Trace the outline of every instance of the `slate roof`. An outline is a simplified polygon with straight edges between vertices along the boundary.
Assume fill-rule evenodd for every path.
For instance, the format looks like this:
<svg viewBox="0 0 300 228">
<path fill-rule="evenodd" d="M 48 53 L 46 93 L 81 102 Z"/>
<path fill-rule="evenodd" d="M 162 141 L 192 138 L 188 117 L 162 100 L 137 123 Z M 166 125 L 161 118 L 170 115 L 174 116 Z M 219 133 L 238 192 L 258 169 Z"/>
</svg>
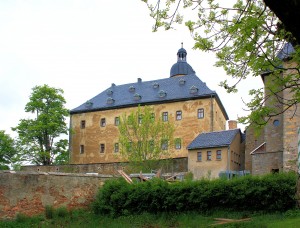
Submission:
<svg viewBox="0 0 300 228">
<path fill-rule="evenodd" d="M 232 130 L 227 130 L 215 132 L 203 133 L 199 134 L 188 146 L 187 149 L 200 149 L 205 148 L 222 147 L 229 146 L 233 140 L 234 138 L 238 133 L 241 134 L 241 133 L 240 129 L 230 129 Z"/>
<path fill-rule="evenodd" d="M 285 43 L 283 47 L 279 52 L 277 55 L 278 58 L 282 60 L 287 59 L 289 57 L 290 57 L 291 54 L 295 52 L 295 50 L 291 43 Z"/>
<path fill-rule="evenodd" d="M 121 85 L 112 84 L 112 86 L 94 97 L 87 102 L 70 111 L 71 114 L 105 110 L 136 106 L 170 102 L 196 99 L 210 97 L 215 97 L 221 108 L 227 120 L 228 116 L 216 92 L 209 89 L 194 73 L 190 75 L 187 75 L 178 77 L 174 77 L 144 82 L 139 78 L 137 82 Z"/>
</svg>

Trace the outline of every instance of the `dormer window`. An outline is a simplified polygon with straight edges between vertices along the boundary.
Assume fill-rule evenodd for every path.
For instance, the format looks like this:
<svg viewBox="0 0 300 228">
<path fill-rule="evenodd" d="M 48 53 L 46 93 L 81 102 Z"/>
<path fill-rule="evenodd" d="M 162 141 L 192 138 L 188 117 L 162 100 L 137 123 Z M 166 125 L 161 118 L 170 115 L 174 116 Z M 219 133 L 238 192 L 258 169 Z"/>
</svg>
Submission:
<svg viewBox="0 0 300 228">
<path fill-rule="evenodd" d="M 108 89 L 106 93 L 108 94 L 106 95 L 112 95 L 113 93 L 114 92 L 110 89 Z"/>
<path fill-rule="evenodd" d="M 89 99 L 85 104 L 86 109 L 87 108 L 91 108 L 93 105 L 93 101 L 92 103 Z"/>
<path fill-rule="evenodd" d="M 154 90 L 155 89 L 159 88 L 159 84 L 158 83 L 154 83 L 153 86 Z"/>
<path fill-rule="evenodd" d="M 129 92 L 134 92 L 135 91 L 135 87 L 134 86 L 130 86 L 129 88 Z"/>
<path fill-rule="evenodd" d="M 181 78 L 179 81 L 179 85 L 184 85 L 186 81 L 184 80 L 186 79 Z"/>
<path fill-rule="evenodd" d="M 107 99 L 107 104 L 113 104 L 115 100 L 113 98 L 109 97 Z"/>
<path fill-rule="evenodd" d="M 196 94 L 198 92 L 198 88 L 196 86 L 192 86 L 190 89 L 190 93 L 192 94 Z"/>
<path fill-rule="evenodd" d="M 137 92 L 134 96 L 134 100 L 136 101 L 141 100 L 141 94 L 140 96 Z"/>
<path fill-rule="evenodd" d="M 160 92 L 158 93 L 160 98 L 162 98 L 166 96 L 167 94 L 164 90 L 160 90 L 162 91 L 158 91 Z"/>
</svg>

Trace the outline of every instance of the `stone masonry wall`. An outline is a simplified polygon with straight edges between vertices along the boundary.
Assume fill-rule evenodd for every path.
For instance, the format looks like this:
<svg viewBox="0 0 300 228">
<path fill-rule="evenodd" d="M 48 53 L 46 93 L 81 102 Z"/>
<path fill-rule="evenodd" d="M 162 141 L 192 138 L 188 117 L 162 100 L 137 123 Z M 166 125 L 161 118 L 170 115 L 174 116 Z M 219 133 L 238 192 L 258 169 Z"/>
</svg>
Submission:
<svg viewBox="0 0 300 228">
<path fill-rule="evenodd" d="M 119 162 L 113 163 L 106 163 L 84 164 L 79 164 L 61 165 L 39 166 L 33 165 L 35 166 L 22 166 L 21 171 L 47 172 L 52 172 L 75 173 L 95 173 L 107 175 L 118 175 L 117 170 L 127 169 L 128 163 L 124 162 L 123 163 Z M 165 166 L 163 168 L 163 172 L 167 173 L 180 172 L 187 172 L 188 168 L 187 165 L 188 161 L 186 156 L 181 158 L 177 158 L 169 159 Z"/>
<path fill-rule="evenodd" d="M 19 213 L 20 213 L 30 216 L 40 214 L 44 212 L 45 206 L 49 205 L 55 208 L 64 206 L 68 209 L 83 207 L 87 207 L 93 200 L 99 187 L 101 187 L 110 176 L 98 175 L 73 174 L 55 173 L 28 172 L 0 171 L 0 219 L 13 218 Z"/>
</svg>

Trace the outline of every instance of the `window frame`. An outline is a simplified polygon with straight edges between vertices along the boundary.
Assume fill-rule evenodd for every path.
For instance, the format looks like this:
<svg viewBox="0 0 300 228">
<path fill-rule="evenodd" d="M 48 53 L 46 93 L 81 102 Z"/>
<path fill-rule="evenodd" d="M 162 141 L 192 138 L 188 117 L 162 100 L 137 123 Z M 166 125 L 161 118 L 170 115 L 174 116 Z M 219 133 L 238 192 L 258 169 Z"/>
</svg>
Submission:
<svg viewBox="0 0 300 228">
<path fill-rule="evenodd" d="M 84 154 L 85 153 L 85 149 L 83 144 L 81 144 L 79 150 L 80 154 Z"/>
<path fill-rule="evenodd" d="M 217 150 L 216 153 L 216 160 L 222 160 L 222 150 Z"/>
<path fill-rule="evenodd" d="M 102 154 L 105 153 L 105 143 L 101 143 L 100 146 L 99 152 Z"/>
<path fill-rule="evenodd" d="M 207 161 L 211 161 L 212 159 L 212 151 L 207 151 Z"/>
<path fill-rule="evenodd" d="M 182 120 L 182 112 L 183 111 L 179 110 L 177 111 L 176 112 L 176 119 L 177 121 Z"/>
<path fill-rule="evenodd" d="M 115 116 L 115 121 L 114 122 L 115 126 L 119 126 L 120 122 L 120 117 L 118 115 L 116 118 Z"/>
<path fill-rule="evenodd" d="M 101 118 L 100 121 L 100 127 L 105 127 L 106 125 L 106 118 Z"/>
<path fill-rule="evenodd" d="M 119 151 L 119 143 L 115 143 L 114 146 L 114 153 L 118 153 Z"/>
<path fill-rule="evenodd" d="M 175 141 L 175 148 L 176 150 L 180 150 L 182 147 L 181 139 L 180 138 L 176 138 Z"/>
<path fill-rule="evenodd" d="M 162 121 L 164 122 L 168 122 L 168 112 L 163 112 L 162 115 Z"/>
<path fill-rule="evenodd" d="M 161 141 L 161 149 L 164 150 L 168 150 L 168 141 L 169 140 L 163 139 Z"/>
<path fill-rule="evenodd" d="M 202 151 L 198 151 L 197 154 L 197 162 L 202 162 Z M 199 158 L 200 158 L 200 159 L 199 160 Z"/>
<path fill-rule="evenodd" d="M 199 119 L 203 119 L 204 117 L 204 108 L 199 108 L 197 111 L 197 118 Z"/>
<path fill-rule="evenodd" d="M 80 129 L 85 129 L 86 125 L 86 121 L 85 120 L 81 120 L 80 125 Z"/>
</svg>

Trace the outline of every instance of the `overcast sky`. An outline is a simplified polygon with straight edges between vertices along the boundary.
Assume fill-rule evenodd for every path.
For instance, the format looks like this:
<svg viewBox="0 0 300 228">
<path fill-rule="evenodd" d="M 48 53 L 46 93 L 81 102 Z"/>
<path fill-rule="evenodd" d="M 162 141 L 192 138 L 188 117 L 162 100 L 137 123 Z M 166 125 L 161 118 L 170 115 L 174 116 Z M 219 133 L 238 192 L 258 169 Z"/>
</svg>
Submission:
<svg viewBox="0 0 300 228">
<path fill-rule="evenodd" d="M 67 109 L 73 109 L 109 87 L 113 82 L 117 85 L 134 82 L 139 78 L 146 81 L 169 77 L 171 67 L 177 60 L 176 54 L 183 41 L 187 54 L 187 61 L 193 68 L 200 79 L 207 84 L 210 89 L 216 90 L 231 120 L 244 115 L 242 98 L 247 100 L 247 90 L 262 85 L 259 79 L 252 79 L 242 83 L 238 94 L 228 94 L 218 85 L 220 81 L 228 78 L 223 70 L 213 66 L 215 62 L 214 54 L 205 53 L 193 50 L 193 40 L 186 27 L 182 26 L 172 31 L 160 31 L 152 34 L 153 21 L 150 17 L 146 5 L 139 0 L 44 0 L 0 0 L 0 128 L 15 137 L 10 128 L 17 126 L 20 119 L 30 117 L 24 110 L 25 105 L 28 101 L 33 86 L 46 84 L 50 86 L 63 89 Z"/>
</svg>

